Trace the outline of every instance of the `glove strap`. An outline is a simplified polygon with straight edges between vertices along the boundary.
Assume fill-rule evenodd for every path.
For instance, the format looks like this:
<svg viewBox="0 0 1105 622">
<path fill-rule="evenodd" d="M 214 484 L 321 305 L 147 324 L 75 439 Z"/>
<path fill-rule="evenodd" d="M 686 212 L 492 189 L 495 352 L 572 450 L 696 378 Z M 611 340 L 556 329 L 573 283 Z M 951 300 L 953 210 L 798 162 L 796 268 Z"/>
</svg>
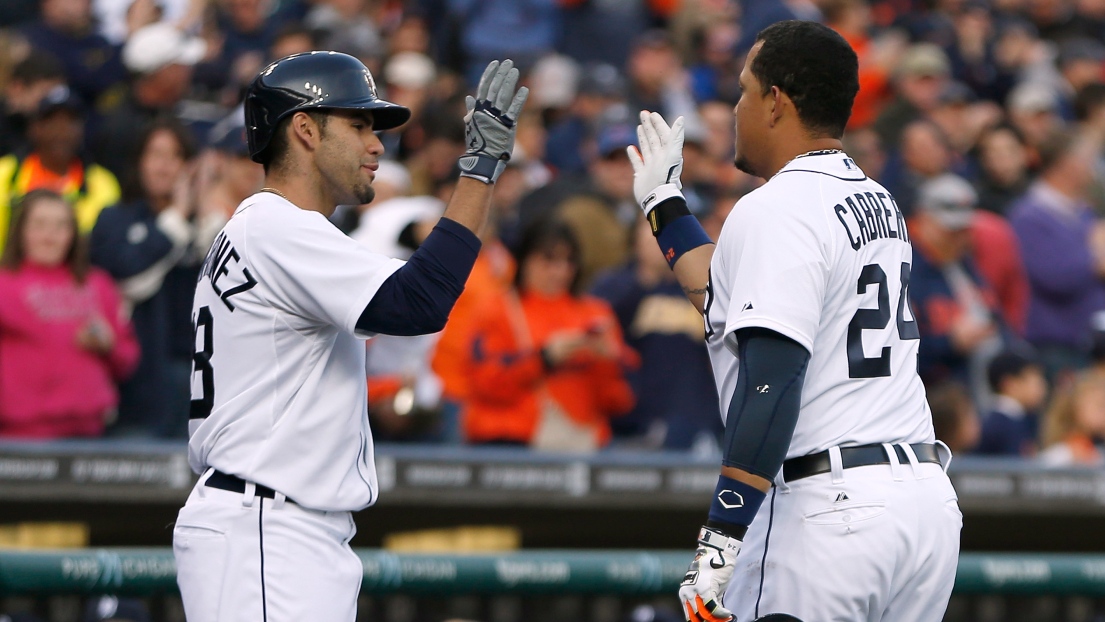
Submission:
<svg viewBox="0 0 1105 622">
<path fill-rule="evenodd" d="M 675 183 L 667 183 L 659 186 L 650 193 L 642 202 L 642 208 L 647 216 L 657 206 L 665 201 L 674 197 L 678 197 L 685 202 L 685 198 L 680 189 Z"/>
<path fill-rule="evenodd" d="M 698 538 L 698 543 L 702 545 L 735 555 L 739 553 L 742 542 L 737 538 L 729 535 L 719 530 L 707 526 L 703 526 L 700 530 Z"/>
<path fill-rule="evenodd" d="M 465 154 L 459 158 L 458 165 L 461 170 L 460 176 L 472 178 L 487 184 L 494 184 L 506 166 L 506 161 L 497 159 L 485 154 Z"/>
</svg>

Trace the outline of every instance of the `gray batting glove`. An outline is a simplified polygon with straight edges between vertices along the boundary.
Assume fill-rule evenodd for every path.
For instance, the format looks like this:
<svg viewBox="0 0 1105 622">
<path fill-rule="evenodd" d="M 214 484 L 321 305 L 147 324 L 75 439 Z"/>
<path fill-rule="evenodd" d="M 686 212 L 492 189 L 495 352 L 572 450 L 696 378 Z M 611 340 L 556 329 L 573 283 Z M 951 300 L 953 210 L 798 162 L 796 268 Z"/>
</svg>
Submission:
<svg viewBox="0 0 1105 622">
<path fill-rule="evenodd" d="M 466 153 L 459 160 L 461 176 L 473 178 L 488 184 L 494 183 L 505 168 L 514 147 L 517 119 L 528 96 L 528 90 L 525 86 L 515 90 L 520 74 L 509 59 L 502 62 L 492 61 L 485 70 L 480 80 L 476 97 L 466 96 L 467 113 L 464 118 L 466 130 Z"/>
<path fill-rule="evenodd" d="M 682 150 L 684 142 L 684 117 L 678 117 L 670 128 L 659 113 L 642 111 L 640 115 L 640 124 L 637 129 L 639 147 L 629 145 L 627 152 L 634 171 L 634 193 L 646 216 L 657 205 L 674 196 L 682 197 L 680 177 L 683 165 Z"/>
<path fill-rule="evenodd" d="M 679 589 L 679 597 L 683 606 L 685 619 L 689 622 L 727 622 L 733 620 L 733 614 L 723 606 L 722 600 L 735 568 L 736 559 L 742 545 L 741 541 L 722 532 L 708 527 L 703 527 L 700 531 L 698 548 Z"/>
</svg>

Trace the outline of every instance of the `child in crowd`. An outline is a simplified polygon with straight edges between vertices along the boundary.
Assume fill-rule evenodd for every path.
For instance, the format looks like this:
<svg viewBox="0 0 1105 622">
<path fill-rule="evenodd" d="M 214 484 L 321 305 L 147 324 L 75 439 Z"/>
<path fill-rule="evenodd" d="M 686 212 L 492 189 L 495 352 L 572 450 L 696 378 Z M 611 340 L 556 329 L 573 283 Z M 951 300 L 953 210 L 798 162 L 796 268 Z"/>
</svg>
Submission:
<svg viewBox="0 0 1105 622">
<path fill-rule="evenodd" d="M 139 347 L 121 307 L 120 297 L 109 275 L 89 266 L 79 238 L 74 210 L 60 195 L 48 190 L 34 190 L 25 195 L 17 208 L 0 268 L 0 437 L 35 438 L 98 437 L 118 404 L 116 382 L 130 375 L 138 363 Z"/>
<path fill-rule="evenodd" d="M 990 411 L 982 421 L 981 439 L 977 450 L 979 454 L 1033 457 L 1038 450 L 1038 411 L 1046 402 L 1048 387 L 1042 366 L 1031 357 L 1012 351 L 1007 351 L 995 357 L 988 366 L 988 379 L 990 388 L 994 395 Z"/>
<path fill-rule="evenodd" d="M 1054 399 L 1045 419 L 1043 438 L 1044 449 L 1039 456 L 1041 462 L 1048 466 L 1105 466 L 1105 457 L 1098 445 L 1101 438 L 1105 437 L 1105 377 L 1092 371 L 1080 373 L 1072 384 L 1061 390 Z"/>
</svg>

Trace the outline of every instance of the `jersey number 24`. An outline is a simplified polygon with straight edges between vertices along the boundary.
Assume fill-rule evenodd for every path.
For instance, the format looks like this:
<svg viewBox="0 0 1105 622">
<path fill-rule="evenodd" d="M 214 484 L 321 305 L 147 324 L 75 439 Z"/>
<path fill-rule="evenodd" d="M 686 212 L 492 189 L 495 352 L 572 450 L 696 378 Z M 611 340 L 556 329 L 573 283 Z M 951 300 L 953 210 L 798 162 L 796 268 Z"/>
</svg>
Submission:
<svg viewBox="0 0 1105 622">
<path fill-rule="evenodd" d="M 857 285 L 857 295 L 864 295 L 870 285 L 878 286 L 878 308 L 861 308 L 857 310 L 848 325 L 847 338 L 847 353 L 850 378 L 863 378 L 886 377 L 891 375 L 891 346 L 883 346 L 878 357 L 866 357 L 863 349 L 862 330 L 881 330 L 886 328 L 891 318 L 887 275 L 879 264 L 868 264 L 862 268 Z M 911 268 L 910 263 L 902 262 L 900 269 L 901 288 L 897 303 L 896 324 L 899 338 L 903 340 L 915 340 L 920 338 L 916 320 L 906 320 L 905 313 L 908 303 L 908 292 Z"/>
</svg>

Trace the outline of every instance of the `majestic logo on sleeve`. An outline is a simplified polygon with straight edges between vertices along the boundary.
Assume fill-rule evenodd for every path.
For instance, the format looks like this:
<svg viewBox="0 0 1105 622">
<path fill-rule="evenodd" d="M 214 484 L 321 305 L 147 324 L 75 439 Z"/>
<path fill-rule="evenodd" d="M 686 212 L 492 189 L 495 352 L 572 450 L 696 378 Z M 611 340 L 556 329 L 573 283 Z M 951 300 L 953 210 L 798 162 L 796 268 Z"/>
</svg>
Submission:
<svg viewBox="0 0 1105 622">
<path fill-rule="evenodd" d="M 235 307 L 230 298 L 251 289 L 257 284 L 257 280 L 245 266 L 240 264 L 241 257 L 227 238 L 225 232 L 221 232 L 213 243 L 203 264 L 199 279 L 208 278 L 212 288 L 229 310 L 233 312 Z"/>
</svg>

